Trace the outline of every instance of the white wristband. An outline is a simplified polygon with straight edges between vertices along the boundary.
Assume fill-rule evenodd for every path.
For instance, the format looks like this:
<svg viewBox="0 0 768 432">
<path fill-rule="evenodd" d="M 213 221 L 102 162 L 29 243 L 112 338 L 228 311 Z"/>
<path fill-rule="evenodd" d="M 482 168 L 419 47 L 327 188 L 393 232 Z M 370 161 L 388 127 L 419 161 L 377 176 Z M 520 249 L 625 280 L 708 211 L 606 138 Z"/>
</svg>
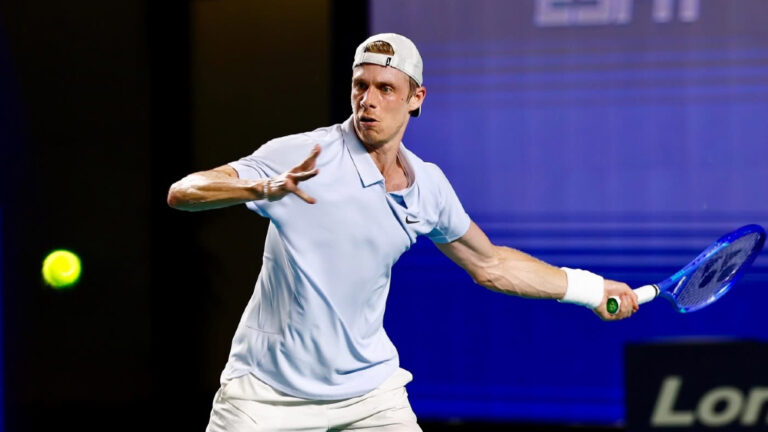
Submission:
<svg viewBox="0 0 768 432">
<path fill-rule="evenodd" d="M 602 303 L 604 295 L 604 278 L 598 275 L 584 270 L 562 267 L 561 269 L 566 272 L 567 278 L 567 288 L 565 296 L 559 301 L 565 303 L 570 303 L 582 305 L 593 309 L 597 307 Z"/>
</svg>

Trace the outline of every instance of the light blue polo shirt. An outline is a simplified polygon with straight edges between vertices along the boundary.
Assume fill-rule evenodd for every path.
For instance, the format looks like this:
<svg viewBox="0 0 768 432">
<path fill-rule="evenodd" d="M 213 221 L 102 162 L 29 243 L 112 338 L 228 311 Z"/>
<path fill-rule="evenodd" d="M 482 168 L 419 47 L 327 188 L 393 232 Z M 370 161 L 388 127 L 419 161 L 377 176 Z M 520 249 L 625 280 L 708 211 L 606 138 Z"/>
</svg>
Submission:
<svg viewBox="0 0 768 432">
<path fill-rule="evenodd" d="M 470 220 L 446 177 L 436 165 L 424 162 L 401 145 L 399 156 L 405 163 L 410 185 L 403 191 L 386 193 L 384 178 L 356 135 L 351 118 L 344 123 L 306 133 L 279 138 L 266 143 L 251 155 L 230 164 L 244 180 L 275 176 L 289 170 L 307 157 L 316 143 L 323 147 L 317 162 L 319 174 L 299 186 L 318 201 L 312 206 L 294 195 L 272 202 L 262 200 L 246 203 L 248 208 L 271 220 L 267 235 L 261 272 L 235 334 L 228 362 L 222 374 L 222 381 L 251 373 L 274 388 L 297 397 L 321 400 L 338 400 L 362 395 L 374 389 L 390 377 L 399 366 L 398 353 L 383 328 L 383 319 L 393 263 L 423 234 L 438 243 L 452 242 L 468 232 Z"/>
</svg>

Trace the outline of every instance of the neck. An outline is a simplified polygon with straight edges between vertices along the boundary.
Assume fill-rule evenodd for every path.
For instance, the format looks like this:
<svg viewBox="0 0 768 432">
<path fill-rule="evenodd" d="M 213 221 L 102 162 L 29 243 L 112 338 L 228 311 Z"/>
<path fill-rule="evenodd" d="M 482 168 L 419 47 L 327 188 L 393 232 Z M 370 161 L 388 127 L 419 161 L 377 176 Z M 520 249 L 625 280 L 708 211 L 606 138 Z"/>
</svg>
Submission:
<svg viewBox="0 0 768 432">
<path fill-rule="evenodd" d="M 378 143 L 367 143 L 362 140 L 360 140 L 369 155 L 385 180 L 386 188 L 388 192 L 405 189 L 408 185 L 408 179 L 405 172 L 405 168 L 401 165 L 398 157 L 403 130 L 402 130 L 386 142 Z"/>
<path fill-rule="evenodd" d="M 404 135 L 407 120 L 394 135 L 384 142 L 369 143 L 362 140 L 356 129 L 355 132 L 358 136 L 358 138 L 371 157 L 381 173 L 386 177 L 389 172 L 393 169 L 398 169 L 397 156 L 402 138 Z"/>
<path fill-rule="evenodd" d="M 386 177 L 389 171 L 397 167 L 397 156 L 400 146 L 400 140 L 396 141 L 391 141 L 383 145 L 375 147 L 363 143 L 368 152 L 381 173 Z"/>
</svg>

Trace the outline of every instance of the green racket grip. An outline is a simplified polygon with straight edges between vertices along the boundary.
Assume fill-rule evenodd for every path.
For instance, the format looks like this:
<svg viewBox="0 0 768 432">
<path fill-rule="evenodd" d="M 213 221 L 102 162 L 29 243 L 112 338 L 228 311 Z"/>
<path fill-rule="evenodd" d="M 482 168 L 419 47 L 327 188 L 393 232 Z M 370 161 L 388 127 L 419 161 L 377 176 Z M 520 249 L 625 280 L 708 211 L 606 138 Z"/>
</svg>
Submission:
<svg viewBox="0 0 768 432">
<path fill-rule="evenodd" d="M 652 300 L 658 296 L 660 292 L 658 286 L 654 284 L 655 285 L 647 285 L 634 289 L 633 292 L 637 295 L 639 304 L 643 304 Z M 619 312 L 621 304 L 620 298 L 616 296 L 610 296 L 606 303 L 606 309 L 609 314 L 614 315 Z"/>
</svg>

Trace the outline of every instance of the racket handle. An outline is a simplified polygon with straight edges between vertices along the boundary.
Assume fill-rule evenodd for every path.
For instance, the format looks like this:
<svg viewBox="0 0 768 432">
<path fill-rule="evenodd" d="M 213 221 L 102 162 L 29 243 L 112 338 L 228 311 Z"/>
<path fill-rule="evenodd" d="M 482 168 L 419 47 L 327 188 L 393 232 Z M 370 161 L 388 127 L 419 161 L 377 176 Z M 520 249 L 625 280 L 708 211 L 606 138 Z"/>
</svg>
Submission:
<svg viewBox="0 0 768 432">
<path fill-rule="evenodd" d="M 644 304 L 654 299 L 661 292 L 656 284 L 652 285 L 646 285 L 633 290 L 636 295 L 637 295 L 639 304 Z M 620 310 L 621 300 L 616 296 L 610 296 L 606 303 L 606 308 L 609 314 L 614 315 Z"/>
</svg>

